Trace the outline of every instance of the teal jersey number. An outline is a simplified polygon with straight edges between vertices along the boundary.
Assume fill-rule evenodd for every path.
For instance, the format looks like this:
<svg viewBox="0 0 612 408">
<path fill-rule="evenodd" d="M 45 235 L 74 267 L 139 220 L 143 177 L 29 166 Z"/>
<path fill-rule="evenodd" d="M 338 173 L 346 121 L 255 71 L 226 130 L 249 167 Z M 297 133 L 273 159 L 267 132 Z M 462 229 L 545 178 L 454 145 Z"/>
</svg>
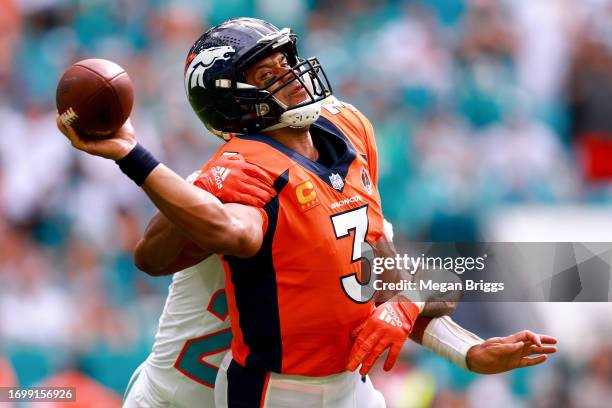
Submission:
<svg viewBox="0 0 612 408">
<path fill-rule="evenodd" d="M 205 357 L 224 352 L 230 348 L 232 336 L 230 327 L 219 331 L 207 334 L 201 337 L 191 339 L 186 342 L 174 366 L 179 371 L 191 379 L 211 388 L 214 388 L 215 379 L 219 368 L 204 361 Z M 228 313 L 227 299 L 224 290 L 220 289 L 212 297 L 207 307 L 208 311 L 222 321 L 226 320 Z"/>
</svg>

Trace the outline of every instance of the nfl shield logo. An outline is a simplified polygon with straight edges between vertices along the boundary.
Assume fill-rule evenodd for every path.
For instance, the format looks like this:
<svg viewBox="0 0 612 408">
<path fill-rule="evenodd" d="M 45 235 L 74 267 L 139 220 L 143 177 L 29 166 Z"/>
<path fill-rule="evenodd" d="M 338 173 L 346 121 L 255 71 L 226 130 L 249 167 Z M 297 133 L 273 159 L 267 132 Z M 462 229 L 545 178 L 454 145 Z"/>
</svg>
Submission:
<svg viewBox="0 0 612 408">
<path fill-rule="evenodd" d="M 331 183 L 333 188 L 339 191 L 341 191 L 342 190 L 344 186 L 344 182 L 339 174 L 335 173 L 332 173 L 329 177 Z"/>
</svg>

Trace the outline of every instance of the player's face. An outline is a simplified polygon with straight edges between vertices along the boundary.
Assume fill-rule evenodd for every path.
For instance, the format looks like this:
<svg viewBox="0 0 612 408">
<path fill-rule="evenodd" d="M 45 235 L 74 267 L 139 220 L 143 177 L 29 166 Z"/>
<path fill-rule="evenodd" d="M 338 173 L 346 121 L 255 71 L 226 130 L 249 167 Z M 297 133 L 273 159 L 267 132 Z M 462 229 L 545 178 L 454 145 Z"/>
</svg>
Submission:
<svg viewBox="0 0 612 408">
<path fill-rule="evenodd" d="M 283 53 L 277 52 L 259 61 L 245 71 L 245 79 L 248 84 L 261 88 L 265 87 L 276 78 L 287 72 L 291 67 Z M 273 96 L 288 107 L 294 106 L 302 102 L 308 98 L 308 94 L 300 82 L 292 75 L 288 75 L 268 90 L 271 92 L 288 82 L 290 83 Z"/>
</svg>

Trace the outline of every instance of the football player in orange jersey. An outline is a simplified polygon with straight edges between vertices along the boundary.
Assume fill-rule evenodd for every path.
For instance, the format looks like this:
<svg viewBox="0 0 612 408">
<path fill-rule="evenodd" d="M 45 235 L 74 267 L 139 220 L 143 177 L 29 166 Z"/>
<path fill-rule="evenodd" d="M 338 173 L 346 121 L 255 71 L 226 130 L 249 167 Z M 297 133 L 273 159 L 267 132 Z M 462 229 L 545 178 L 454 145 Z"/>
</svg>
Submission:
<svg viewBox="0 0 612 408">
<path fill-rule="evenodd" d="M 384 350 L 390 349 L 385 368 L 390 369 L 400 349 L 422 314 L 436 315 L 449 310 L 435 310 L 436 305 L 415 303 L 401 294 L 376 307 L 370 295 L 364 294 L 360 263 L 362 246 L 384 240 L 383 218 L 377 188 L 377 155 L 372 126 L 354 107 L 334 101 L 321 105 L 332 93 L 317 59 L 299 60 L 295 47 L 295 36 L 287 29 L 280 31 L 268 23 L 253 19 L 234 19 L 210 29 L 194 45 L 188 56 L 185 72 L 185 86 L 193 108 L 211 131 L 228 141 L 213 158 L 238 152 L 272 177 L 277 195 L 261 209 L 237 204 L 222 204 L 212 195 L 186 183 L 172 171 L 155 160 L 137 141 L 129 122 L 109 140 L 85 141 L 58 120 L 58 126 L 77 149 L 114 160 L 127 175 L 140 185 L 166 218 L 159 220 L 173 230 L 169 236 L 192 242 L 202 249 L 202 257 L 212 253 L 225 254 L 226 288 L 233 333 L 232 350 L 216 379 L 216 403 L 221 406 L 283 406 L 288 403 L 301 406 L 385 406 L 380 395 L 366 378 L 353 371 L 360 365 L 364 375 Z M 527 332 L 484 342 L 460 329 L 446 318 L 423 321 L 422 342 L 454 361 L 481 372 L 497 372 L 543 362 L 547 356 L 528 358 L 532 354 L 554 353 L 553 339 Z"/>
</svg>

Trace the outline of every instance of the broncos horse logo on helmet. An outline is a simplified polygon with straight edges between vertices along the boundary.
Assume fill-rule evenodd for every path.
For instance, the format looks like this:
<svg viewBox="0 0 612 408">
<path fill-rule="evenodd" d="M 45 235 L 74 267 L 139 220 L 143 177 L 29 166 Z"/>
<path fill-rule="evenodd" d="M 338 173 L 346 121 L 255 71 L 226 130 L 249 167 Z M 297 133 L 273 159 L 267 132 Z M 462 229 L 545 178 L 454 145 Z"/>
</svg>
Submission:
<svg viewBox="0 0 612 408">
<path fill-rule="evenodd" d="M 204 87 L 203 78 L 204 72 L 218 60 L 226 60 L 230 58 L 231 54 L 236 51 L 230 46 L 222 46 L 220 47 L 215 47 L 204 50 L 198 54 L 191 54 L 187 61 L 190 65 L 186 66 L 185 77 L 185 83 L 187 91 L 191 88 L 198 86 Z"/>
<path fill-rule="evenodd" d="M 262 20 L 250 18 L 240 18 L 227 21 L 208 30 L 193 44 L 186 61 L 185 84 L 188 99 L 195 112 L 211 132 L 227 140 L 234 133 L 260 133 L 287 126 L 298 127 L 305 127 L 317 120 L 320 112 L 320 102 L 332 94 L 331 87 L 323 69 L 317 58 L 300 59 L 296 47 L 297 38 L 289 28 L 280 30 L 273 25 Z M 284 53 L 291 68 L 267 83 L 265 87 L 259 88 L 244 82 L 246 69 L 256 62 L 276 52 Z M 295 106 L 286 106 L 274 96 L 283 86 L 295 80 L 299 81 L 308 94 L 308 98 Z M 282 79 L 283 85 L 277 86 Z"/>
</svg>

